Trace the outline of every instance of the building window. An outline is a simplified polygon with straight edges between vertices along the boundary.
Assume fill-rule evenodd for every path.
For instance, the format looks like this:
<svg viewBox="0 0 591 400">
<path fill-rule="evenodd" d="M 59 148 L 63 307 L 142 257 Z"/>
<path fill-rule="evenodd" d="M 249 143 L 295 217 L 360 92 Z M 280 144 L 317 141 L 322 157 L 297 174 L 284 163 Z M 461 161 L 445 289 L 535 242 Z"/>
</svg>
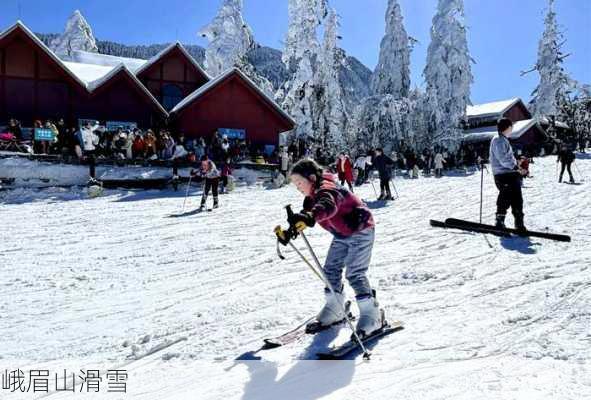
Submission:
<svg viewBox="0 0 591 400">
<path fill-rule="evenodd" d="M 181 88 L 176 85 L 170 84 L 165 84 L 162 89 L 162 104 L 164 108 L 168 111 L 172 109 L 175 106 L 181 101 L 183 97 Z"/>
</svg>

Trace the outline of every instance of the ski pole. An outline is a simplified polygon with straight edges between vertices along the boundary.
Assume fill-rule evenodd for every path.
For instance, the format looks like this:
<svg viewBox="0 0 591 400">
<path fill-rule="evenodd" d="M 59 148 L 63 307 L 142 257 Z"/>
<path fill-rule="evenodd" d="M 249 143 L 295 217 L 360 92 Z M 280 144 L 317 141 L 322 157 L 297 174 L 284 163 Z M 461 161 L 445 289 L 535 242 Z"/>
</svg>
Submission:
<svg viewBox="0 0 591 400">
<path fill-rule="evenodd" d="M 374 185 L 373 180 L 373 176 L 371 180 L 370 178 L 370 182 L 374 191 L 376 198 L 378 197 L 377 194 L 377 192 Z"/>
<path fill-rule="evenodd" d="M 484 166 L 481 162 L 481 178 L 480 197 L 480 217 L 479 221 L 482 225 L 482 219 L 483 199 L 483 188 L 484 170 Z"/>
<path fill-rule="evenodd" d="M 332 286 L 324 274 L 322 267 L 306 236 L 303 232 L 300 232 L 301 235 L 311 255 L 317 266 L 318 270 L 322 272 L 322 279 L 324 283 L 329 289 L 332 295 L 336 297 L 336 294 Z M 341 308 L 345 316 L 345 318 L 349 326 L 353 333 L 353 335 L 360 347 L 363 352 L 363 358 L 369 361 L 371 354 L 364 345 L 357 333 L 348 315 L 344 305 L 337 301 Z"/>
<path fill-rule="evenodd" d="M 183 202 L 182 213 L 184 213 L 185 207 L 185 205 L 187 198 L 190 186 L 192 178 L 192 176 L 191 174 L 187 185 L 187 187 L 185 197 Z"/>
<path fill-rule="evenodd" d="M 397 200 L 399 197 L 398 190 L 397 192 L 396 186 L 394 182 L 394 180 L 395 179 L 391 178 L 391 182 L 394 190 L 396 194 L 396 195 Z"/>
<path fill-rule="evenodd" d="M 577 169 L 577 173 L 580 175 L 580 179 L 581 181 L 585 181 L 585 180 L 576 163 L 577 162 L 573 162 L 573 166 L 574 164 L 576 171 Z"/>
</svg>

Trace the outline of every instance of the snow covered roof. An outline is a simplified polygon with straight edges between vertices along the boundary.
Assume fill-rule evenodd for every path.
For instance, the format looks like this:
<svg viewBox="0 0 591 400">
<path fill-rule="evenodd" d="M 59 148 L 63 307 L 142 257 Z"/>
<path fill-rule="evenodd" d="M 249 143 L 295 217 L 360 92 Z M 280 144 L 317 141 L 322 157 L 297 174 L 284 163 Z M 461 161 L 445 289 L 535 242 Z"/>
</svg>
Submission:
<svg viewBox="0 0 591 400">
<path fill-rule="evenodd" d="M 138 75 L 149 68 L 155 63 L 175 48 L 178 48 L 203 75 L 207 80 L 211 80 L 211 77 L 207 73 L 186 50 L 180 42 L 176 42 L 171 44 L 157 54 L 138 68 L 135 72 L 136 75 Z"/>
<path fill-rule="evenodd" d="M 99 66 L 107 66 L 114 67 L 120 64 L 124 64 L 130 71 L 134 72 L 140 69 L 143 65 L 147 63 L 147 60 L 134 58 L 120 57 L 84 51 L 80 50 L 76 50 L 71 53 L 70 57 L 70 61 L 77 63 L 88 64 L 93 64 Z"/>
<path fill-rule="evenodd" d="M 233 67 L 228 69 L 224 72 L 215 78 L 199 88 L 185 98 L 174 107 L 170 112 L 170 114 L 177 113 L 185 107 L 204 94 L 208 91 L 216 86 L 232 74 L 237 74 L 250 86 L 266 100 L 285 118 L 295 125 L 296 123 L 276 102 L 263 91 L 249 78 L 237 68 Z"/>
<path fill-rule="evenodd" d="M 496 126 L 488 126 L 467 130 L 461 140 L 465 143 L 472 143 L 490 140 L 498 134 Z M 516 121 L 513 126 L 513 132 L 511 136 L 512 139 L 517 139 L 533 126 L 537 125 L 541 131 L 545 132 L 536 119 L 530 119 L 526 120 Z"/>
<path fill-rule="evenodd" d="M 468 105 L 466 108 L 466 113 L 467 117 L 478 117 L 495 116 L 499 116 L 503 114 L 513 106 L 518 103 L 522 101 L 519 97 L 510 99 L 486 103 L 475 105 Z"/>
<path fill-rule="evenodd" d="M 0 40 L 1 40 L 17 29 L 19 29 L 23 32 L 32 40 L 38 45 L 40 49 L 44 52 L 54 61 L 71 77 L 78 83 L 83 87 L 86 88 L 86 83 L 83 81 L 67 67 L 61 59 L 55 55 L 55 53 L 50 49 L 31 31 L 19 20 L 17 22 L 7 29 L 0 34 Z"/>
<path fill-rule="evenodd" d="M 83 82 L 88 86 L 89 83 L 98 79 L 104 76 L 110 72 L 114 67 L 110 66 L 106 66 L 90 64 L 86 64 L 74 62 L 70 62 L 64 61 L 65 66 Z"/>
</svg>

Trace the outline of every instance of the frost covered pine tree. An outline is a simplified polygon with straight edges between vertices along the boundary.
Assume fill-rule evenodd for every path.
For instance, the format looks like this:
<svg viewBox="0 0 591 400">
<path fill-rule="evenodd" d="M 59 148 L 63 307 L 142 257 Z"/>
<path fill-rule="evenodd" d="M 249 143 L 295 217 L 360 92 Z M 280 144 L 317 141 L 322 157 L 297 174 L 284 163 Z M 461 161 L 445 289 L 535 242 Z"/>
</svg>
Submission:
<svg viewBox="0 0 591 400">
<path fill-rule="evenodd" d="M 98 52 L 98 48 L 90 26 L 79 10 L 75 10 L 68 20 L 63 34 L 56 38 L 51 42 L 50 47 L 57 55 L 64 59 L 69 59 L 73 51 L 79 50 L 91 52 Z"/>
<path fill-rule="evenodd" d="M 209 42 L 208 46 L 205 52 L 205 67 L 208 73 L 215 77 L 227 69 L 233 66 L 251 49 L 255 47 L 255 43 L 253 34 L 250 28 L 245 22 L 242 16 L 242 0 L 224 0 L 221 7 L 213 21 L 204 27 L 199 31 L 199 35 L 206 38 Z"/>
<path fill-rule="evenodd" d="M 386 27 L 385 34 L 381 42 L 379 60 L 371 79 L 371 89 L 374 94 L 391 94 L 396 98 L 403 98 L 408 96 L 410 85 L 410 57 L 412 46 L 408 35 L 404 27 L 402 13 L 397 0 L 389 0 L 385 17 L 386 23 Z"/>
<path fill-rule="evenodd" d="M 440 144 L 453 148 L 458 146 L 461 132 L 461 122 L 465 117 L 466 106 L 470 104 L 470 87 L 473 80 L 471 69 L 472 60 L 469 54 L 464 17 L 464 11 L 463 0 L 439 0 L 436 14 L 433 19 L 431 31 L 431 41 L 428 48 L 426 67 L 423 72 L 426 82 L 425 113 L 429 124 L 427 140 L 429 145 Z"/>
<path fill-rule="evenodd" d="M 339 72 L 342 61 L 342 53 L 337 46 L 338 37 L 338 18 L 335 9 L 329 8 L 324 27 L 324 39 L 320 59 L 318 75 L 318 81 L 315 87 L 318 100 L 317 104 L 319 108 L 317 114 L 318 120 L 317 125 L 322 145 L 327 152 L 333 155 L 353 145 L 353 140 L 347 137 L 346 127 L 347 123 L 347 114 L 341 86 L 339 80 Z"/>
<path fill-rule="evenodd" d="M 373 95 L 365 98 L 355 110 L 352 125 L 352 135 L 356 136 L 358 151 L 364 151 L 371 147 L 382 147 L 387 151 L 399 147 L 402 142 L 409 145 L 414 142 L 413 137 L 414 133 L 412 120 L 414 116 L 415 102 L 408 98 L 410 83 L 410 54 L 412 50 L 412 39 L 408 36 L 404 27 L 401 10 L 397 0 L 389 0 L 385 16 L 386 28 L 384 36 L 381 42 L 379 60 L 371 79 L 371 90 Z"/>
<path fill-rule="evenodd" d="M 327 0 L 289 0 L 288 6 L 289 24 L 282 59 L 287 68 L 290 77 L 276 93 L 276 98 L 280 101 L 282 106 L 296 121 L 295 137 L 303 140 L 315 139 L 316 118 L 313 113 L 318 108 L 314 94 L 317 77 L 319 50 L 319 45 L 317 37 L 318 29 L 327 13 Z"/>
<path fill-rule="evenodd" d="M 555 115 L 560 116 L 559 103 L 561 97 L 565 97 L 568 90 L 574 86 L 574 82 L 567 75 L 562 65 L 563 61 L 568 55 L 563 54 L 561 48 L 564 42 L 563 35 L 560 31 L 557 23 L 556 14 L 553 6 L 554 0 L 549 0 L 548 7 L 548 11 L 545 18 L 545 28 L 538 45 L 538 57 L 535 66 L 529 71 L 522 72 L 522 75 L 537 70 L 540 77 L 540 81 L 537 87 L 533 91 L 530 105 L 534 115 L 540 117 L 547 115 Z"/>
<path fill-rule="evenodd" d="M 251 29 L 244 20 L 242 14 L 243 0 L 224 0 L 218 13 L 211 23 L 202 28 L 198 34 L 210 41 L 205 52 L 205 67 L 208 73 L 215 77 L 231 67 L 237 67 L 255 83 L 258 87 L 271 96 L 273 95 L 273 87 L 269 81 L 256 72 L 256 68 L 247 60 L 247 53 L 257 46 Z"/>
</svg>

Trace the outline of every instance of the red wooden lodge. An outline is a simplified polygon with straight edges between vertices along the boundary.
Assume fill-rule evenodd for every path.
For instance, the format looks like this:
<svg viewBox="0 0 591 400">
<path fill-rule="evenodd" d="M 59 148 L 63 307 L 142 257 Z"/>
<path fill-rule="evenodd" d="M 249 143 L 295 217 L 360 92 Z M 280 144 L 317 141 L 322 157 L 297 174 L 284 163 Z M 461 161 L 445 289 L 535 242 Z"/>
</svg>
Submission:
<svg viewBox="0 0 591 400">
<path fill-rule="evenodd" d="M 20 21 L 0 34 L 0 126 L 6 125 L 10 118 L 16 118 L 25 126 L 32 126 L 33 121 L 62 118 L 75 127 L 80 119 L 92 119 L 100 121 L 122 121 L 135 122 L 142 128 L 167 126 L 174 132 L 182 133 L 187 137 L 208 137 L 220 129 L 244 130 L 248 141 L 255 144 L 277 145 L 280 133 L 293 129 L 295 121 L 238 69 L 231 69 L 212 79 L 179 43 L 174 43 L 149 60 L 129 59 L 79 51 L 73 53 L 69 61 L 60 59 Z"/>
</svg>

